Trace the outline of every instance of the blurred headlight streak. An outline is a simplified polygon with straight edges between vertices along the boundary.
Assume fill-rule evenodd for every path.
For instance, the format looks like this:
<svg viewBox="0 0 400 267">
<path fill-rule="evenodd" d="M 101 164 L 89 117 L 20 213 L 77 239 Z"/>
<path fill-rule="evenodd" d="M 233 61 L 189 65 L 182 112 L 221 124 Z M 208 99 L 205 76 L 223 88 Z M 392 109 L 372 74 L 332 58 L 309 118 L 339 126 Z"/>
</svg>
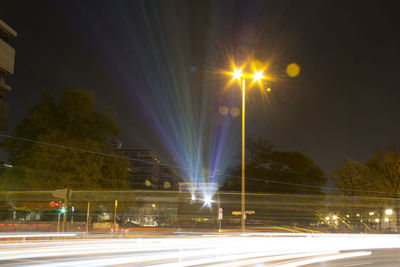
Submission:
<svg viewBox="0 0 400 267">
<path fill-rule="evenodd" d="M 107 239 L 99 238 L 91 240 L 78 240 L 59 242 L 34 242 L 28 241 L 14 246 L 9 243 L 0 245 L 0 261 L 26 259 L 22 264 L 35 264 L 39 263 L 43 266 L 100 266 L 124 264 L 143 264 L 150 265 L 155 264 L 165 266 L 186 266 L 202 264 L 219 264 L 215 266 L 239 266 L 291 259 L 290 264 L 286 261 L 283 266 L 296 266 L 351 257 L 367 256 L 371 253 L 365 250 L 391 248 L 400 248 L 400 236 L 396 235 L 324 234 L 293 234 L 271 233 L 251 233 L 241 236 L 232 233 L 228 235 L 220 234 L 204 236 L 165 236 L 161 238 L 135 238 Z M 356 252 L 350 250 L 363 250 Z"/>
</svg>

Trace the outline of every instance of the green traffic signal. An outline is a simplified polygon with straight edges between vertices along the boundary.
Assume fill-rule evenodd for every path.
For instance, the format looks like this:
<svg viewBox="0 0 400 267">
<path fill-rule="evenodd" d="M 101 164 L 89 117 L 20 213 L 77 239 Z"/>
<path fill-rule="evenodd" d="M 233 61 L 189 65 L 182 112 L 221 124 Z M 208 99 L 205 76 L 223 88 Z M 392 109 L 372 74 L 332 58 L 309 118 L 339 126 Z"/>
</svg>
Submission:
<svg viewBox="0 0 400 267">
<path fill-rule="evenodd" d="M 66 210 L 65 207 L 62 207 L 60 210 L 61 213 L 65 213 Z"/>
</svg>

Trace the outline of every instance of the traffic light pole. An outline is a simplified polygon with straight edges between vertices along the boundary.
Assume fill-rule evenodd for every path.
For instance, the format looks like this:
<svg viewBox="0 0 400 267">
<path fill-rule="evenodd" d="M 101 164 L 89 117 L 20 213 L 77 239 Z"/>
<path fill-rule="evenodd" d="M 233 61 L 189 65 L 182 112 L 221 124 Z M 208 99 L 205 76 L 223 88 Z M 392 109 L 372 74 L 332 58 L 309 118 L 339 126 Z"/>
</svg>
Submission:
<svg viewBox="0 0 400 267">
<path fill-rule="evenodd" d="M 86 231 L 88 235 L 89 229 L 89 222 L 90 208 L 90 201 L 88 201 L 87 213 L 86 224 Z"/>
<path fill-rule="evenodd" d="M 59 209 L 58 212 L 58 218 L 57 229 L 57 233 L 59 233 L 60 227 L 60 215 L 61 213 Z"/>
<path fill-rule="evenodd" d="M 65 190 L 65 197 L 64 206 L 65 210 L 63 214 L 63 218 L 62 231 L 64 233 L 66 229 L 66 223 L 68 207 L 68 202 L 71 190 L 67 188 Z"/>
<path fill-rule="evenodd" d="M 117 228 L 116 225 L 116 218 L 117 220 L 116 216 L 117 212 L 118 200 L 115 200 L 114 215 L 114 221 L 113 228 L 115 233 L 117 229 L 115 228 Z"/>
</svg>

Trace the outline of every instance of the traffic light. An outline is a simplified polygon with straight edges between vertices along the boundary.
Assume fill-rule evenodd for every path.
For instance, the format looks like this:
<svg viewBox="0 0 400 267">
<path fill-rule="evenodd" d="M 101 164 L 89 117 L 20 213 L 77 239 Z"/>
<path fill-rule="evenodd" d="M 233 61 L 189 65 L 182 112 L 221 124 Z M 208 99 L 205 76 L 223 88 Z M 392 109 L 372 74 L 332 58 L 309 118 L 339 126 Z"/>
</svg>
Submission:
<svg viewBox="0 0 400 267">
<path fill-rule="evenodd" d="M 56 201 L 52 201 L 48 204 L 50 204 L 50 207 L 55 208 L 59 208 L 61 205 L 61 201 L 55 202 Z"/>
</svg>

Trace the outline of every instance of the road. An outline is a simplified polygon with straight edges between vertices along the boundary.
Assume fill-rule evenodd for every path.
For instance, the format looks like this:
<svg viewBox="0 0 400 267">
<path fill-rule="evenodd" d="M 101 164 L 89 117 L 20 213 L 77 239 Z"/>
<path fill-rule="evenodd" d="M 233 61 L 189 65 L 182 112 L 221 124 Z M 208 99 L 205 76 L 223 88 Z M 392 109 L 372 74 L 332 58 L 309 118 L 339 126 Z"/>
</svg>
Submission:
<svg viewBox="0 0 400 267">
<path fill-rule="evenodd" d="M 400 266 L 400 249 L 385 249 L 383 250 L 372 250 L 371 255 L 352 258 L 346 258 L 346 259 L 330 261 L 322 263 L 309 264 L 303 266 L 310 267 L 369 267 L 377 266 L 382 267 L 396 267 Z"/>
<path fill-rule="evenodd" d="M 260 233 L 243 235 L 237 234 L 217 234 L 213 233 L 205 234 L 177 233 L 166 235 L 119 236 L 117 239 L 106 236 L 91 236 L 83 238 L 81 234 L 55 238 L 51 236 L 33 237 L 28 236 L 17 238 L 19 234 L 9 237 L 5 235 L 0 235 L 0 266 L 129 266 L 220 266 L 283 266 L 287 267 L 302 266 L 400 266 L 398 254 L 400 250 L 400 235 L 375 235 L 305 234 Z"/>
</svg>

